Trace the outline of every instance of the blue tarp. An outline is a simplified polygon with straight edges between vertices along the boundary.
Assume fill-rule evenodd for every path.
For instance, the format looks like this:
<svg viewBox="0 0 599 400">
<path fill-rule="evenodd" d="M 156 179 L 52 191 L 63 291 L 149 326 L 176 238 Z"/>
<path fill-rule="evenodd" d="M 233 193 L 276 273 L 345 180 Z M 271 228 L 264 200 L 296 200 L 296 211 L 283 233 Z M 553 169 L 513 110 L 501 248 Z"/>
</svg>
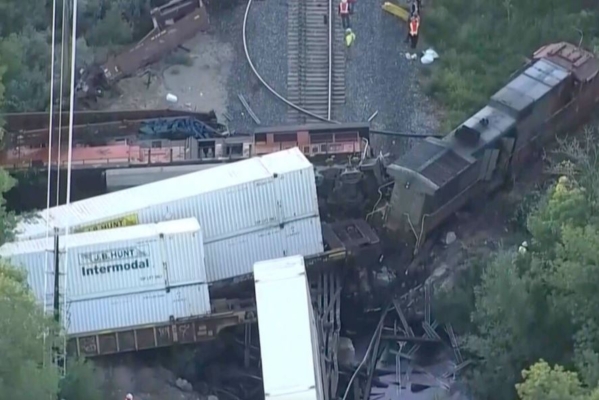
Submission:
<svg viewBox="0 0 599 400">
<path fill-rule="evenodd" d="M 217 131 L 207 124 L 193 117 L 173 117 L 171 118 L 161 118 L 144 121 L 139 128 L 139 132 L 140 136 L 148 136 L 165 139 L 176 140 L 185 139 L 191 137 L 198 139 L 206 139 L 214 137 Z"/>
</svg>

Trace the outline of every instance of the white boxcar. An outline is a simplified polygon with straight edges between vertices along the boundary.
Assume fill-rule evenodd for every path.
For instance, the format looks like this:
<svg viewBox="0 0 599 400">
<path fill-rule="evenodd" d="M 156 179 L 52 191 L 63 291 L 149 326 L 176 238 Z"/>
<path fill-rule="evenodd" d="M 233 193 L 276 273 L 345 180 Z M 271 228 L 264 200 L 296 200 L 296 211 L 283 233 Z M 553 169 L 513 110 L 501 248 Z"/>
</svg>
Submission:
<svg viewBox="0 0 599 400">
<path fill-rule="evenodd" d="M 202 226 L 205 244 L 304 218 L 318 216 L 318 205 L 313 166 L 298 149 L 284 151 L 216 167 L 76 202 L 42 211 L 37 218 L 19 223 L 16 230 L 18 240 L 26 240 L 45 236 L 48 231 L 47 223 L 64 231 L 68 227 L 73 231 L 97 230 L 120 226 L 159 222 L 174 219 L 196 217 Z"/>
<path fill-rule="evenodd" d="M 60 268 L 63 274 L 67 270 L 67 299 L 74 301 L 156 290 L 183 285 L 203 283 L 207 282 L 201 229 L 195 218 L 76 234 L 60 238 L 61 257 Z M 28 281 L 39 300 L 43 302 L 44 294 L 53 298 L 54 242 L 53 238 L 10 243 L 0 247 L 0 256 L 9 259 L 13 265 L 24 267 L 28 274 Z"/>
<path fill-rule="evenodd" d="M 324 400 L 324 395 L 321 371 L 319 346 L 309 289 L 303 257 L 293 256 L 285 258 L 259 262 L 254 265 L 254 274 L 262 365 L 264 391 L 266 399 L 289 400 Z"/>
<path fill-rule="evenodd" d="M 205 246 L 207 276 L 210 283 L 251 273 L 255 262 L 298 254 L 304 256 L 309 256 L 324 252 L 321 224 L 319 218 L 314 218 L 304 219 L 268 229 L 207 244 Z"/>
<path fill-rule="evenodd" d="M 67 304 L 65 326 L 68 335 L 79 335 L 87 333 L 109 330 L 115 330 L 145 325 L 168 322 L 171 318 L 178 319 L 206 315 L 210 314 L 211 308 L 208 288 L 208 284 L 195 284 L 193 285 L 174 288 L 169 291 L 161 290 L 130 294 L 90 300 L 72 301 Z"/>
</svg>

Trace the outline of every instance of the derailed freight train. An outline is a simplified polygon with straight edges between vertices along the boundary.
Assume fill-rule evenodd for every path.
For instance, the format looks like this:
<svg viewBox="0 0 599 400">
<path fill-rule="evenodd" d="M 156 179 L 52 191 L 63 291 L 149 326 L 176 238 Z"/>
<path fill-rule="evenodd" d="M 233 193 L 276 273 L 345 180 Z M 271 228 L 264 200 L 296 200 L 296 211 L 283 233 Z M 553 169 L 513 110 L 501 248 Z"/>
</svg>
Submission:
<svg viewBox="0 0 599 400">
<path fill-rule="evenodd" d="M 427 138 L 389 166 L 387 170 L 395 181 L 385 226 L 409 240 L 416 239 L 416 246 L 422 244 L 426 235 L 469 201 L 497 189 L 512 175 L 524 170 L 534 154 L 558 133 L 574 129 L 588 119 L 599 101 L 599 60 L 591 53 L 571 44 L 563 42 L 544 46 L 535 52 L 533 58 L 513 80 L 491 97 L 487 105 L 455 130 L 442 139 Z"/>
</svg>

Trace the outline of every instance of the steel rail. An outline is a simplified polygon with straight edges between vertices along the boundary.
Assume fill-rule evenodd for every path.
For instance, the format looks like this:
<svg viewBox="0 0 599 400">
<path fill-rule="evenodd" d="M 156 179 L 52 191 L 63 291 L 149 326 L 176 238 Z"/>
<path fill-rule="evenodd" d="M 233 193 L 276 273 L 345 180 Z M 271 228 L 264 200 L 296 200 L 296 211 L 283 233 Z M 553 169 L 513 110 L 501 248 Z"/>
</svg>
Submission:
<svg viewBox="0 0 599 400">
<path fill-rule="evenodd" d="M 327 119 L 330 120 L 332 111 L 332 90 L 333 62 L 333 30 L 333 1 L 329 0 L 328 3 L 328 88 L 327 111 Z"/>
<path fill-rule="evenodd" d="M 250 68 L 254 74 L 267 90 L 271 92 L 278 99 L 292 108 L 302 113 L 324 122 L 328 122 L 336 124 L 340 124 L 340 122 L 332 120 L 332 119 L 318 115 L 307 110 L 298 105 L 293 103 L 276 91 L 267 83 L 256 69 L 249 53 L 247 42 L 247 34 L 246 30 L 247 26 L 247 21 L 253 0 L 248 0 L 244 16 L 242 30 L 244 51 Z M 330 20 L 328 25 L 331 25 Z"/>
<path fill-rule="evenodd" d="M 270 86 L 257 70 L 253 62 L 248 49 L 247 38 L 247 20 L 253 1 L 254 0 L 248 0 L 244 16 L 242 28 L 242 36 L 245 55 L 250 68 L 256 77 L 266 89 L 278 99 L 290 107 L 304 114 L 324 122 L 335 124 L 341 124 L 341 122 L 331 119 L 330 116 L 324 117 L 311 112 L 292 102 L 283 96 Z M 423 139 L 430 136 L 437 137 L 443 137 L 440 135 L 422 135 L 398 132 L 375 130 L 370 130 L 371 133 L 379 134 L 388 136 L 392 136 L 408 138 L 421 138 Z M 332 23 L 329 18 L 329 29 L 332 30 Z M 332 4 L 332 0 L 328 1 Z M 332 62 L 328 65 L 332 66 Z"/>
</svg>

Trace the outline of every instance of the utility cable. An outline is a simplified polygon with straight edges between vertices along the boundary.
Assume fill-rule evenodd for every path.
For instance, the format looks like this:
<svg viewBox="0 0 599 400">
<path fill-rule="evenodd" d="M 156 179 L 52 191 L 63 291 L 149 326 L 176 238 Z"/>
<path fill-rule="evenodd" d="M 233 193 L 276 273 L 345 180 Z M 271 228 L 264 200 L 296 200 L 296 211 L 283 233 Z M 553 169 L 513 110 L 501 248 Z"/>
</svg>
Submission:
<svg viewBox="0 0 599 400">
<path fill-rule="evenodd" d="M 71 200 L 72 168 L 73 138 L 74 110 L 75 92 L 76 56 L 76 40 L 77 18 L 77 6 L 78 0 L 73 0 L 72 14 L 71 55 L 70 85 L 69 90 L 70 95 L 69 116 L 69 131 L 67 163 L 66 202 L 67 208 L 70 204 Z M 64 276 L 65 282 L 64 286 L 63 301 L 64 306 L 63 311 L 63 321 L 66 320 L 66 312 L 68 302 L 66 296 L 68 292 L 68 283 L 69 243 L 68 241 L 71 221 L 69 217 L 66 222 L 65 235 L 65 263 Z M 64 351 L 66 355 L 66 331 L 63 336 L 64 344 Z M 64 372 L 66 375 L 66 361 L 65 359 Z"/>
<path fill-rule="evenodd" d="M 64 80 L 64 56 L 65 52 L 68 48 L 66 32 L 67 32 L 67 26 L 66 26 L 68 18 L 67 5 L 67 1 L 63 0 L 62 8 L 62 29 L 61 46 L 60 69 L 60 84 L 58 124 L 57 158 L 56 177 L 56 205 L 58 206 L 60 202 L 60 187 L 61 179 L 60 179 L 62 159 L 62 132 L 63 122 L 62 124 L 63 106 Z"/>
<path fill-rule="evenodd" d="M 56 16 L 56 0 L 52 0 L 52 7 L 51 60 L 50 85 L 49 106 L 49 120 L 48 127 L 49 131 L 48 148 L 48 158 L 47 189 L 46 213 L 49 212 L 51 200 L 51 194 L 52 148 L 53 126 L 53 115 L 54 111 L 53 107 L 54 101 L 55 48 Z M 44 290 L 42 302 L 43 306 L 43 312 L 46 313 L 47 309 L 48 282 L 49 268 L 48 269 L 50 253 L 46 252 L 44 271 Z M 42 362 L 45 366 L 46 358 L 46 342 L 48 333 L 44 331 L 43 338 L 43 355 Z M 46 218 L 46 242 L 49 238 L 50 223 L 48 218 Z"/>
</svg>

